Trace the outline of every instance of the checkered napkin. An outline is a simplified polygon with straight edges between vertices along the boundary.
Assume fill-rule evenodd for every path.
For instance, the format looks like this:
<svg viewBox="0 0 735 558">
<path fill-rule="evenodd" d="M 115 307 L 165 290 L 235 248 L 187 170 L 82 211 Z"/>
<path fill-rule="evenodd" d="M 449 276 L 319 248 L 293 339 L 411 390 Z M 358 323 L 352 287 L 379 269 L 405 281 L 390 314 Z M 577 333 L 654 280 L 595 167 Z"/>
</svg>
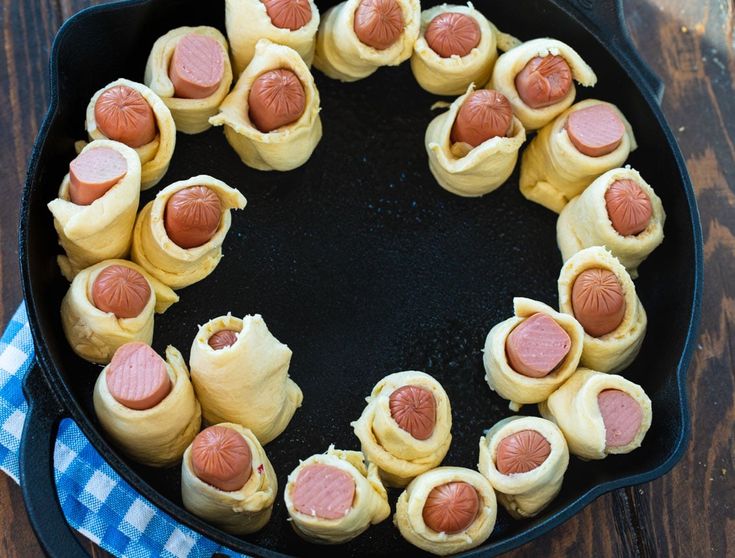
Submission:
<svg viewBox="0 0 735 558">
<path fill-rule="evenodd" d="M 72 420 L 64 419 L 60 425 L 55 444 L 54 459 L 54 471 L 57 490 L 66 519 L 73 528 L 112 554 L 134 558 L 153 557 L 209 557 L 216 552 L 232 556 L 240 556 L 182 525 L 142 497 L 111 468 L 94 448 Z M 34 362 L 34 349 L 26 313 L 25 304 L 21 304 L 0 340 L 0 468 L 19 483 L 19 462 L 18 455 L 21 435 L 28 408 L 21 388 L 22 380 Z"/>
</svg>

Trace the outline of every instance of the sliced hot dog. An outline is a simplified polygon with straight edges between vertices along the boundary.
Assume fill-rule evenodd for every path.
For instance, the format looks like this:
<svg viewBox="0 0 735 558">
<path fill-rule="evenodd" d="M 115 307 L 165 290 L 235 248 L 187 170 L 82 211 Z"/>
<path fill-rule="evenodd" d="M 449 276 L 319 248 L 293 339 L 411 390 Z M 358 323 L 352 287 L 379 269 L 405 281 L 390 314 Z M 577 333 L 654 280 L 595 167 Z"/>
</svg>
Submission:
<svg viewBox="0 0 735 558">
<path fill-rule="evenodd" d="M 512 130 L 513 122 L 513 116 L 511 104 L 505 96 L 498 92 L 493 90 L 482 89 L 474 92 L 467 96 L 457 114 L 451 133 L 451 143 L 463 142 L 474 148 L 491 138 L 499 136 L 505 136 Z"/>
<path fill-rule="evenodd" d="M 97 199 L 101 197 L 127 174 L 127 163 L 124 157 L 114 149 L 106 147 L 99 147 L 85 151 L 76 157 L 70 164 L 70 180 L 69 195 L 72 202 L 78 205 L 89 205 Z"/>
<path fill-rule="evenodd" d="M 120 346 L 115 353 L 107 369 L 106 378 L 107 387 L 114 399 L 124 406 L 134 410 L 144 410 L 151 409 L 162 401 L 169 393 L 171 389 L 171 382 L 164 360 L 149 346 L 140 342 L 133 342 Z"/>
<path fill-rule="evenodd" d="M 303 84 L 293 71 L 286 69 L 279 69 L 263 73 L 253 83 L 249 96 L 249 116 L 256 128 L 262 132 L 267 133 L 297 121 L 304 113 L 306 102 L 306 96 Z"/>
<path fill-rule="evenodd" d="M 625 297 L 619 280 L 613 272 L 606 269 L 595 268 L 586 270 L 576 278 L 572 289 L 572 307 L 575 317 L 583 327 L 586 333 L 593 337 L 599 337 L 614 331 L 622 323 L 626 309 Z"/>
<path fill-rule="evenodd" d="M 445 12 L 434 17 L 426 28 L 425 39 L 430 48 L 440 56 L 444 58 L 448 58 L 454 55 L 464 57 L 477 47 L 481 38 L 480 27 L 475 19 L 467 15 L 455 12 Z"/>
<path fill-rule="evenodd" d="M 591 157 L 598 157 L 606 155 L 617 149 L 621 142 L 625 133 L 625 128 L 624 124 L 616 112 L 608 106 L 603 104 L 597 104 L 571 113 L 567 119 L 566 128 L 569 138 L 579 152 Z"/>
<path fill-rule="evenodd" d="M 190 34 L 181 38 L 176 45 L 169 68 L 169 76 L 174 86 L 175 96 L 179 98 L 198 99 L 207 98 L 217 91 L 224 76 L 224 54 L 221 45 L 213 38 L 195 34 Z"/>
<path fill-rule="evenodd" d="M 220 330 L 212 335 L 208 340 L 209 346 L 216 350 L 221 350 L 234 344 L 237 339 L 237 332 L 233 330 Z"/>
<path fill-rule="evenodd" d="M 525 104 L 534 109 L 541 109 L 557 103 L 567 96 L 572 86 L 572 71 L 565 59 L 560 56 L 548 55 L 544 57 L 536 57 L 529 61 L 523 69 L 517 75 L 515 79 L 515 86 L 521 99 Z"/>
<path fill-rule="evenodd" d="M 614 389 L 608 389 L 598 393 L 598 405 L 605 425 L 606 447 L 622 447 L 631 443 L 640 429 L 642 421 L 642 410 L 638 402 L 625 392 Z"/>
<path fill-rule="evenodd" d="M 563 360 L 567 355 L 571 347 L 571 340 L 567 332 L 555 321 L 548 315 L 541 313 L 536 313 L 523 321 L 511 331 L 506 341 L 506 353 L 510 366 L 517 372 L 528 377 L 541 378 L 552 372 Z"/>
<path fill-rule="evenodd" d="M 172 195 L 166 205 L 164 220 L 165 229 L 170 239 L 183 249 L 190 249 L 200 246 L 208 242 L 216 233 L 219 227 L 222 215 L 222 208 L 219 196 L 209 188 L 202 186 L 194 186 L 179 191 Z"/>
<path fill-rule="evenodd" d="M 642 232 L 647 228 L 652 216 L 652 206 L 649 197 L 635 181 L 630 179 L 622 179 L 614 182 L 605 193 L 605 197 L 607 212 L 614 229 L 622 236 L 636 235 Z"/>
<path fill-rule="evenodd" d="M 133 148 L 139 147 L 147 144 L 154 140 L 158 132 L 155 116 L 151 107 L 139 92 L 125 85 L 119 85 L 108 89 L 101 94 L 95 105 L 95 118 L 98 129 L 108 138 L 123 143 Z"/>
<path fill-rule="evenodd" d="M 150 284 L 144 276 L 136 270 L 122 265 L 110 265 L 98 274 L 92 286 L 92 301 L 96 308 L 104 312 L 111 312 L 118 318 L 124 319 L 138 317 L 149 301 L 151 294 Z"/>
<path fill-rule="evenodd" d="M 272 23 L 275 27 L 292 30 L 296 30 L 301 28 L 310 22 L 312 18 L 312 12 L 308 0 L 261 0 L 265 6 L 268 15 Z"/>
<path fill-rule="evenodd" d="M 523 430 L 503 438 L 497 447 L 496 460 L 496 467 L 501 474 L 508 475 L 528 472 L 540 466 L 547 458 L 552 450 L 547 439 L 536 430 Z"/>
<path fill-rule="evenodd" d="M 343 470 L 332 466 L 317 463 L 305 466 L 300 470 L 294 485 L 292 496 L 294 508 L 300 513 L 324 519 L 338 519 L 344 517 L 351 509 L 355 493 L 355 483 L 353 478 Z"/>
<path fill-rule="evenodd" d="M 399 39 L 404 27 L 404 18 L 400 5 L 394 0 L 362 0 L 355 11 L 353 27 L 356 35 L 362 43 L 377 50 L 385 50 L 394 44 Z"/>
<path fill-rule="evenodd" d="M 428 494 L 423 510 L 424 523 L 432 530 L 449 534 L 459 533 L 470 527 L 476 518 L 480 507 L 480 499 L 476 489 L 467 482 L 451 482 L 436 487 Z"/>
<path fill-rule="evenodd" d="M 192 468 L 197 477 L 204 482 L 224 491 L 236 491 L 242 488 L 252 475 L 252 453 L 248 443 L 241 434 L 228 427 L 215 425 L 207 428 L 198 434 L 192 443 L 191 456 L 191 462 Z"/>
<path fill-rule="evenodd" d="M 399 426 L 413 437 L 419 440 L 425 440 L 431 437 L 436 423 L 436 403 L 432 392 L 419 386 L 405 385 L 392 392 L 389 398 L 389 406 L 391 415 Z"/>
</svg>

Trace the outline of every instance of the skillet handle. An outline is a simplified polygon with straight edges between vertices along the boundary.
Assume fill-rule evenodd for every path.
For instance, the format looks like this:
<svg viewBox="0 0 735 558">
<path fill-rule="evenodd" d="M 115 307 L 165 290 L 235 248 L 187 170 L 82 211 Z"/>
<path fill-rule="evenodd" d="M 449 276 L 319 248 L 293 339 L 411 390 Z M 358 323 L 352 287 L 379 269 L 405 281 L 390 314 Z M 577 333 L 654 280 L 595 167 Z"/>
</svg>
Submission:
<svg viewBox="0 0 735 558">
<path fill-rule="evenodd" d="M 40 544 L 47 555 L 62 558 L 85 558 L 89 556 L 66 521 L 59 501 L 54 480 L 53 458 L 56 434 L 60 420 L 67 414 L 53 395 L 40 367 L 36 364 L 27 374 L 23 383 L 23 388 L 29 407 L 24 426 L 20 446 L 20 473 L 21 485 L 28 516 L 33 529 Z"/>
</svg>

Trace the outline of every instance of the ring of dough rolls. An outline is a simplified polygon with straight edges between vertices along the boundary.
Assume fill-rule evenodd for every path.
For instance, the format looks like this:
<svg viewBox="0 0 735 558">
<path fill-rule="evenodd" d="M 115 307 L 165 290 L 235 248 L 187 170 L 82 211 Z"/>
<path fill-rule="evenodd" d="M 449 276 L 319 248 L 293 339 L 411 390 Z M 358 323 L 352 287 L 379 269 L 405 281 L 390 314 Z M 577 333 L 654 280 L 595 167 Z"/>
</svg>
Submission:
<svg viewBox="0 0 735 558">
<path fill-rule="evenodd" d="M 470 2 L 466 6 L 454 5 L 439 5 L 421 12 L 421 23 L 419 35 L 413 47 L 413 53 L 410 60 L 411 68 L 415 78 L 421 87 L 431 93 L 439 95 L 462 95 L 471 83 L 484 84 L 489 80 L 497 57 L 498 42 L 497 31 L 479 11 L 475 10 Z M 480 30 L 480 42 L 470 53 L 462 57 L 455 55 L 445 58 L 436 53 L 429 45 L 425 38 L 426 29 L 434 18 L 442 13 L 460 13 L 475 20 Z"/>
<path fill-rule="evenodd" d="M 394 522 L 405 539 L 412 544 L 428 552 L 438 555 L 449 555 L 476 547 L 488 539 L 494 529 L 497 512 L 497 505 L 495 493 L 489 481 L 477 471 L 459 467 L 440 467 L 422 474 L 414 479 L 400 496 L 397 502 Z M 477 516 L 471 525 L 465 530 L 456 534 L 439 533 L 429 528 L 425 523 L 423 517 L 423 508 L 430 493 L 435 487 L 452 482 L 466 482 L 476 489 L 481 502 Z"/>
<path fill-rule="evenodd" d="M 367 405 L 359 419 L 352 423 L 356 436 L 360 439 L 362 451 L 370 462 L 378 466 L 382 480 L 388 486 L 403 488 L 415 477 L 439 465 L 444 458 L 451 443 L 451 407 L 447 394 L 439 382 L 426 373 L 415 371 L 405 371 L 388 375 L 374 387 L 370 396 L 366 399 Z M 436 420 L 433 432 L 426 440 L 418 440 L 399 426 L 392 416 L 390 408 L 390 396 L 396 389 L 408 385 L 416 386 L 430 391 L 434 397 L 436 408 Z"/>
<path fill-rule="evenodd" d="M 569 461 L 569 450 L 564 436 L 559 428 L 551 421 L 536 417 L 513 416 L 499 421 L 480 439 L 479 470 L 490 482 L 496 492 L 499 503 L 516 519 L 532 517 L 541 512 L 559 493 Z M 550 445 L 551 451 L 544 461 L 537 467 L 525 473 L 505 474 L 499 472 L 496 466 L 497 447 L 503 439 L 523 430 L 533 430 L 542 435 Z"/>
<path fill-rule="evenodd" d="M 158 130 L 156 138 L 147 144 L 135 149 L 140 159 L 141 165 L 141 189 L 145 190 L 154 186 L 163 178 L 167 171 L 174 152 L 176 141 L 176 126 L 171 112 L 162 99 L 148 87 L 142 84 L 125 79 L 119 79 L 107 85 L 95 93 L 87 106 L 85 127 L 90 140 L 108 139 L 96 125 L 95 108 L 98 98 L 108 89 L 118 86 L 126 86 L 140 93 L 150 106 L 155 117 Z"/>
<path fill-rule="evenodd" d="M 588 269 L 595 268 L 606 269 L 615 274 L 622 288 L 626 306 L 624 317 L 619 326 L 609 333 L 600 337 L 593 337 L 585 332 L 583 336 L 583 348 L 579 365 L 603 372 L 615 373 L 624 369 L 632 363 L 640 350 L 647 327 L 647 315 L 641 302 L 636 293 L 635 286 L 629 274 L 618 260 L 604 247 L 596 246 L 580 250 L 563 265 L 558 280 L 558 292 L 560 311 L 573 316 L 572 291 L 574 283 L 579 274 Z"/>
<path fill-rule="evenodd" d="M 135 224 L 131 254 L 131 259 L 145 269 L 148 273 L 173 289 L 180 289 L 195 283 L 208 276 L 217 266 L 222 256 L 222 245 L 231 225 L 231 209 L 243 209 L 247 202 L 243 195 L 223 182 L 208 175 L 199 175 L 186 180 L 176 182 L 161 190 L 153 201 L 149 202 L 140 212 Z M 215 193 L 220 199 L 222 207 L 222 217 L 219 227 L 213 237 L 203 245 L 189 249 L 181 248 L 170 239 L 166 230 L 164 220 L 167 202 L 176 192 L 194 186 L 205 186 Z"/>
<path fill-rule="evenodd" d="M 77 355 L 89 361 L 101 364 L 109 363 L 116 350 L 124 344 L 135 341 L 151 344 L 154 330 L 154 313 L 162 313 L 180 299 L 175 292 L 149 274 L 139 266 L 129 261 L 113 259 L 101 262 L 82 271 L 75 277 L 61 303 L 61 312 L 62 328 L 71 347 Z M 110 265 L 124 266 L 139 272 L 150 284 L 150 297 L 144 308 L 138 316 L 133 318 L 117 318 L 115 314 L 98 309 L 92 302 L 92 289 L 98 275 Z"/>
<path fill-rule="evenodd" d="M 397 66 L 411 57 L 415 41 L 418 38 L 421 20 L 421 8 L 418 0 L 396 0 L 403 14 L 404 28 L 400 37 L 394 44 L 383 50 L 378 50 L 361 42 L 354 30 L 354 17 L 361 0 L 348 0 L 329 9 L 322 18 L 317 36 L 314 67 L 329 77 L 345 82 L 357 81 L 370 75 L 382 66 Z"/>
<path fill-rule="evenodd" d="M 362 533 L 370 526 L 383 521 L 391 515 L 386 490 L 380 479 L 377 466 L 371 462 L 366 465 L 363 453 L 356 451 L 337 450 L 331 444 L 326 453 L 314 455 L 301 462 L 290 474 L 284 492 L 284 500 L 295 532 L 308 541 L 323 544 L 341 544 L 353 539 Z M 292 498 L 295 482 L 302 468 L 314 464 L 320 464 L 334 467 L 348 474 L 355 481 L 355 490 L 352 508 L 343 517 L 336 519 L 325 519 L 299 512 L 295 508 Z"/>
<path fill-rule="evenodd" d="M 87 206 L 77 205 L 70 201 L 70 174 L 65 176 L 59 189 L 58 197 L 47 205 L 54 218 L 54 225 L 59 238 L 59 243 L 67 254 L 58 256 L 57 261 L 62 273 L 67 280 L 71 281 L 81 270 L 104 260 L 125 257 L 129 251 L 140 198 L 141 168 L 140 160 L 133 149 L 119 142 L 108 140 L 97 140 L 88 144 L 82 149 L 82 153 L 98 148 L 107 148 L 115 150 L 126 160 L 127 172 L 123 178 L 103 195 Z"/>
<path fill-rule="evenodd" d="M 549 38 L 540 38 L 525 42 L 509 50 L 500 56 L 495 64 L 491 79 L 487 85 L 487 89 L 495 89 L 507 97 L 511 104 L 514 111 L 528 132 L 544 127 L 573 104 L 576 94 L 576 88 L 574 81 L 585 87 L 593 87 L 597 81 L 596 75 L 592 69 L 575 50 L 568 45 L 558 40 Z M 516 77 L 533 58 L 554 55 L 563 57 L 571 69 L 573 79 L 568 93 L 565 98 L 554 104 L 543 108 L 535 109 L 529 106 L 521 99 L 515 84 Z"/>
<path fill-rule="evenodd" d="M 651 187 L 636 170 L 629 168 L 612 169 L 598 178 L 578 196 L 569 201 L 560 214 L 557 223 L 557 241 L 564 262 L 582 249 L 593 246 L 605 246 L 623 264 L 634 279 L 638 276 L 638 267 L 663 240 L 663 227 L 666 216 L 660 199 Z M 651 202 L 652 214 L 648 225 L 645 230 L 636 235 L 623 236 L 616 231 L 609 218 L 605 196 L 609 187 L 618 180 L 632 180 L 641 188 Z"/>
<path fill-rule="evenodd" d="M 252 457 L 252 473 L 246 483 L 237 491 L 223 491 L 199 479 L 193 469 L 191 459 L 191 444 L 184 452 L 181 471 L 181 489 L 183 504 L 186 509 L 210 523 L 232 534 L 241 535 L 253 533 L 263 528 L 270 519 L 278 487 L 276 474 L 261 444 L 253 433 L 240 425 L 232 423 L 223 423 L 218 426 L 226 427 L 239 433 L 248 444 Z"/>
<path fill-rule="evenodd" d="M 510 137 L 495 136 L 467 152 L 465 144 L 458 143 L 453 145 L 451 139 L 452 130 L 459 110 L 467 97 L 475 90 L 472 83 L 466 93 L 455 100 L 446 112 L 434 118 L 426 129 L 425 144 L 429 160 L 429 167 L 437 182 L 449 192 L 466 197 L 478 197 L 493 191 L 503 184 L 512 173 L 517 161 L 519 151 L 526 138 L 525 130 L 519 119 L 513 116 L 513 126 Z"/>
<path fill-rule="evenodd" d="M 623 454 L 628 453 L 639 447 L 651 424 L 652 418 L 651 400 L 640 386 L 618 375 L 604 373 L 584 368 L 580 368 L 569 380 L 543 403 L 539 404 L 539 412 L 546 418 L 557 424 L 565 436 L 570 452 L 583 460 L 603 459 L 610 454 Z M 606 430 L 597 399 L 600 392 L 610 389 L 620 390 L 634 399 L 640 406 L 642 413 L 642 420 L 638 432 L 628 445 L 617 447 L 606 447 Z"/>
<path fill-rule="evenodd" d="M 312 75 L 304 61 L 293 49 L 262 39 L 256 45 L 254 58 L 240 77 L 232 91 L 221 104 L 219 113 L 209 119 L 213 126 L 223 126 L 227 140 L 246 165 L 259 170 L 271 170 L 286 171 L 299 167 L 308 160 L 322 137 L 322 125 L 320 115 L 320 98 Z M 267 133 L 261 132 L 251 121 L 249 115 L 249 94 L 254 82 L 262 73 L 278 69 L 288 69 L 296 75 L 303 85 L 305 94 L 305 109 L 300 118 L 291 124 Z"/>
<path fill-rule="evenodd" d="M 295 50 L 304 61 L 307 66 L 311 66 L 314 56 L 317 31 L 319 27 L 320 17 L 319 11 L 313 0 L 309 0 L 312 16 L 310 21 L 301 28 L 294 30 L 274 26 L 268 14 L 264 3 L 259 0 L 226 0 L 225 8 L 226 28 L 232 54 L 236 75 L 240 75 L 252 60 L 256 52 L 256 45 L 260 39 L 266 39 L 273 43 L 283 45 Z"/>
<path fill-rule="evenodd" d="M 510 402 L 510 408 L 515 411 L 519 410 L 521 405 L 537 403 L 543 401 L 572 375 L 578 367 L 583 350 L 584 330 L 575 317 L 556 311 L 546 304 L 527 298 L 517 297 L 513 299 L 514 309 L 514 316 L 495 325 L 488 334 L 483 351 L 483 362 L 486 373 L 485 378 L 491 389 Z M 543 313 L 552 318 L 569 336 L 571 343 L 569 351 L 560 364 L 548 375 L 538 378 L 526 376 L 514 370 L 508 362 L 506 350 L 506 341 L 512 330 L 526 319 L 537 313 Z"/>
<path fill-rule="evenodd" d="M 260 315 L 250 315 L 240 319 L 227 314 L 213 319 L 201 326 L 193 342 L 190 354 L 191 375 L 206 423 L 234 422 L 250 429 L 262 444 L 267 444 L 284 431 L 303 399 L 302 391 L 289 376 L 288 372 L 292 351 L 273 336 Z M 207 342 L 213 334 L 223 330 L 238 331 L 235 343 L 219 350 L 213 349 Z"/>
<path fill-rule="evenodd" d="M 630 123 L 615 105 L 594 99 L 589 99 L 575 104 L 541 129 L 524 152 L 521 163 L 520 180 L 520 189 L 524 197 L 545 207 L 559 213 L 570 200 L 583 192 L 586 187 L 603 173 L 623 165 L 629 154 L 638 147 Z M 571 141 L 565 127 L 569 115 L 576 111 L 599 104 L 603 104 L 612 108 L 624 124 L 625 132 L 619 146 L 607 155 L 592 158 L 580 152 Z"/>
<path fill-rule="evenodd" d="M 172 386 L 170 393 L 158 404 L 148 410 L 135 410 L 125 407 L 114 398 L 108 389 L 106 380 L 107 366 L 99 375 L 94 388 L 93 401 L 96 414 L 104 430 L 121 450 L 136 462 L 153 467 L 169 467 L 179 460 L 200 429 L 201 421 L 201 410 L 189 378 L 189 373 L 181 353 L 171 345 L 166 350 L 166 367 Z"/>
<path fill-rule="evenodd" d="M 144 83 L 160 97 L 169 109 L 174 120 L 177 131 L 188 134 L 198 134 L 210 128 L 209 118 L 217 113 L 220 105 L 229 92 L 233 77 L 229 57 L 227 40 L 216 28 L 205 26 L 197 27 L 181 27 L 170 31 L 158 39 L 154 44 L 146 64 Z M 223 77 L 217 90 L 208 97 L 200 99 L 175 98 L 175 88 L 169 76 L 169 67 L 177 45 L 182 38 L 192 34 L 215 39 L 222 49 L 224 69 Z"/>
</svg>

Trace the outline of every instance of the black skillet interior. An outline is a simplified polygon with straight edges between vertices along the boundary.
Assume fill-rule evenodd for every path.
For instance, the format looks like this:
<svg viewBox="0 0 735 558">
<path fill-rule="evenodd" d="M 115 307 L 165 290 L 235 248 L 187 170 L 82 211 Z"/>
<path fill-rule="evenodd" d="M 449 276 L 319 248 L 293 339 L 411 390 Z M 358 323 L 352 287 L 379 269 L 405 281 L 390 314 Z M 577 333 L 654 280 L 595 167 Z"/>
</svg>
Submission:
<svg viewBox="0 0 735 558">
<path fill-rule="evenodd" d="M 355 84 L 341 84 L 314 72 L 321 96 L 324 138 L 305 166 L 287 173 L 261 173 L 243 166 L 218 129 L 196 136 L 178 135 L 175 156 L 163 184 L 208 172 L 240 189 L 248 199 L 248 208 L 233 215 L 233 226 L 224 246 L 224 258 L 211 277 L 180 292 L 181 302 L 156 319 L 154 347 L 160 352 L 170 343 L 187 355 L 198 324 L 230 311 L 237 315 L 261 312 L 274 335 L 294 349 L 290 375 L 304 389 L 304 403 L 285 433 L 266 447 L 281 487 L 270 524 L 243 543 L 210 527 L 206 533 L 245 552 L 256 553 L 254 545 L 280 553 L 337 556 L 417 554 L 387 519 L 348 545 L 316 549 L 296 537 L 287 523 L 281 488 L 299 459 L 325 450 L 331 442 L 341 449 L 359 447 L 349 424 L 359 416 L 372 385 L 387 373 L 408 369 L 425 370 L 444 384 L 453 405 L 453 444 L 444 463 L 475 468 L 480 435 L 497 420 L 510 415 L 506 403 L 490 391 L 483 379 L 481 349 L 490 326 L 512 314 L 512 297 L 526 296 L 557 305 L 556 281 L 561 262 L 555 239 L 555 214 L 522 198 L 517 187 L 517 172 L 499 191 L 480 199 L 466 199 L 446 193 L 432 180 L 422 138 L 437 98 L 419 89 L 407 63 L 397 68 L 385 68 Z M 513 522 L 503 511 L 485 551 L 508 548 L 564 519 L 596 495 L 611 488 L 651 478 L 667 470 L 683 448 L 688 422 L 682 384 L 687 361 L 686 345 L 697 297 L 697 227 L 679 157 L 661 118 L 625 70 L 584 26 L 548 0 L 479 1 L 475 5 L 502 30 L 524 39 L 552 35 L 573 45 L 594 68 L 600 81 L 593 90 L 579 90 L 579 98 L 594 96 L 617 103 L 633 124 L 640 147 L 628 160 L 657 190 L 667 211 L 666 239 L 642 267 L 636 286 L 650 318 L 648 333 L 639 357 L 624 375 L 643 386 L 653 401 L 654 422 L 642 448 L 631 454 L 588 463 L 572 458 L 561 493 L 546 511 L 533 520 Z M 54 262 L 59 249 L 46 203 L 52 199 L 74 153 L 73 142 L 83 137 L 84 110 L 94 91 L 120 76 L 140 81 L 152 42 L 169 29 L 183 25 L 212 25 L 224 30 L 223 1 L 140 0 L 83 14 L 62 30 L 57 47 L 58 99 L 29 180 L 24 235 L 26 294 L 41 359 L 67 408 L 98 448 L 119 468 L 126 469 L 99 429 L 91 403 L 92 386 L 100 370 L 73 355 L 61 331 L 59 305 L 67 287 Z M 122 471 L 136 487 L 191 525 L 191 515 L 166 503 L 145 484 L 180 506 L 178 467 L 160 472 L 126 461 L 133 473 Z M 146 203 L 159 188 L 143 196 Z M 323 12 L 329 2 L 317 2 Z"/>
</svg>

